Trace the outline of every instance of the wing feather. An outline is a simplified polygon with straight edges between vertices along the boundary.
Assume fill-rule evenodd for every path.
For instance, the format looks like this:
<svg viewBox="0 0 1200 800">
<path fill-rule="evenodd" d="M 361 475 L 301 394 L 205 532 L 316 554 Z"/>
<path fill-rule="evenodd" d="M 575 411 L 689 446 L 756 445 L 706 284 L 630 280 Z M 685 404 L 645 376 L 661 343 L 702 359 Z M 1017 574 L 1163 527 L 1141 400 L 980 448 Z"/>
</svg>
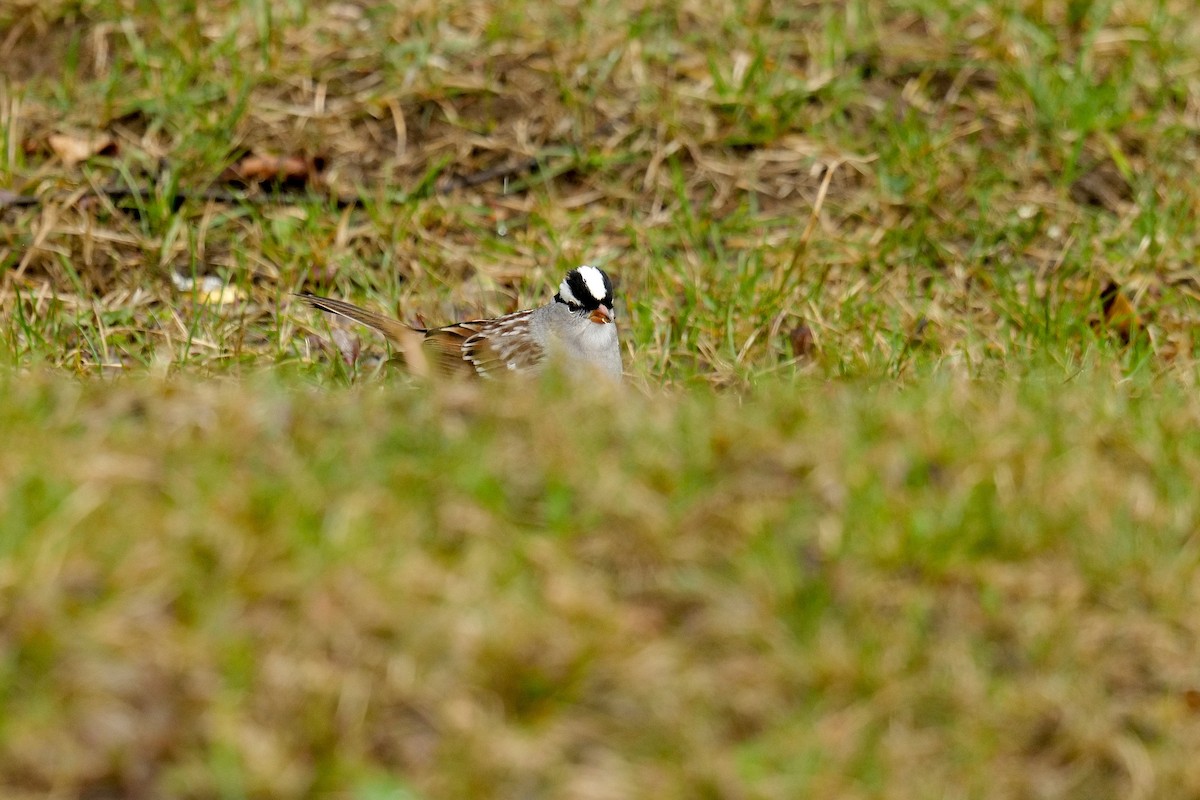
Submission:
<svg viewBox="0 0 1200 800">
<path fill-rule="evenodd" d="M 468 366 L 482 377 L 496 377 L 508 372 L 524 372 L 536 369 L 544 359 L 544 352 L 528 335 L 528 317 L 533 310 L 524 310 L 492 320 L 472 320 L 432 330 L 426 334 L 426 343 L 432 346 L 440 356 L 448 357 Z"/>
<path fill-rule="evenodd" d="M 343 301 L 305 293 L 299 296 L 313 307 L 372 327 L 400 348 L 412 370 L 420 374 L 428 373 L 425 355 L 442 374 L 472 374 L 484 377 L 495 377 L 511 372 L 526 372 L 538 369 L 545 357 L 544 351 L 529 335 L 528 319 L 533 310 L 523 310 L 491 320 L 472 320 L 427 330 L 418 329 Z"/>
</svg>

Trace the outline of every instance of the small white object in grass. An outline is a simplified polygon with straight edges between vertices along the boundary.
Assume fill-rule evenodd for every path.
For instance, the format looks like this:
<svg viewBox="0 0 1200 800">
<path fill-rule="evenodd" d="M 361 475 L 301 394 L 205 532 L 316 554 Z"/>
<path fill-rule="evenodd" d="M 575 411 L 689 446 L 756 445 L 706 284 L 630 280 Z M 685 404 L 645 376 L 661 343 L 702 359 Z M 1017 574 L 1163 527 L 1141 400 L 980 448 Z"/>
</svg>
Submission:
<svg viewBox="0 0 1200 800">
<path fill-rule="evenodd" d="M 193 293 L 202 304 L 213 304 L 222 305 L 237 302 L 246 298 L 239 288 L 225 283 L 221 278 L 211 275 L 207 275 L 196 278 L 185 276 L 172 272 L 171 279 L 177 291 L 185 293 Z"/>
<path fill-rule="evenodd" d="M 361 353 L 361 339 L 356 335 L 340 328 L 332 328 L 331 333 L 332 341 L 346 364 L 351 367 L 356 364 Z"/>
</svg>

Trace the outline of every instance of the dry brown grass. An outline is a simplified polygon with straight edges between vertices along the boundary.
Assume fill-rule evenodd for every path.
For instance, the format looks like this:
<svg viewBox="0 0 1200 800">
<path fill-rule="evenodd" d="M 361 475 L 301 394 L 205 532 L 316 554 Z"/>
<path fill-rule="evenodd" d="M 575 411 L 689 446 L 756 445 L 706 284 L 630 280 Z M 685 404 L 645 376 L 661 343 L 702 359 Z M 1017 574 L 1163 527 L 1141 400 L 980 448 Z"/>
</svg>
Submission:
<svg viewBox="0 0 1200 800">
<path fill-rule="evenodd" d="M 564 266 L 603 261 L 622 279 L 639 366 L 652 375 L 704 374 L 721 384 L 773 369 L 789 352 L 786 333 L 801 320 L 812 330 L 824 365 L 840 371 L 894 366 L 918 321 L 932 322 L 939 356 L 967 354 L 973 362 L 1090 340 L 1084 325 L 1109 277 L 1128 287 L 1152 319 L 1155 354 L 1191 363 L 1197 283 L 1191 263 L 1195 197 L 1190 107 L 1171 76 L 1187 74 L 1199 32 L 1183 4 L 1013 4 L 1000 8 L 929 4 L 906 8 L 857 4 L 545 4 L 435 3 L 398 10 L 342 2 L 292 9 L 225 2 L 156 17 L 131 15 L 102 3 L 17 8 L 5 39 L 14 68 L 2 87 L 10 189 L 43 197 L 36 207 L 5 211 L 8 310 L 20 294 L 34 317 L 57 316 L 83 333 L 47 348 L 14 331 L 13 350 L 64 364 L 144 364 L 155 358 L 195 364 L 303 356 L 289 319 L 277 319 L 281 297 L 304 284 L 354 295 L 367 291 L 433 322 L 533 302 Z M 194 199 L 173 210 L 173 192 L 201 192 L 244 151 L 320 156 L 326 165 L 316 193 L 363 198 L 365 209 L 332 210 L 320 201 L 243 209 Z M 115 162 L 66 168 L 44 148 L 54 132 L 109 132 L 121 149 Z M 216 275 L 243 290 L 230 308 L 189 309 L 169 278 L 171 271 Z M 542 170 L 442 196 L 429 190 L 450 180 L 533 157 Z M 141 186 L 151 196 L 113 203 L 88 191 L 107 184 Z"/>
</svg>

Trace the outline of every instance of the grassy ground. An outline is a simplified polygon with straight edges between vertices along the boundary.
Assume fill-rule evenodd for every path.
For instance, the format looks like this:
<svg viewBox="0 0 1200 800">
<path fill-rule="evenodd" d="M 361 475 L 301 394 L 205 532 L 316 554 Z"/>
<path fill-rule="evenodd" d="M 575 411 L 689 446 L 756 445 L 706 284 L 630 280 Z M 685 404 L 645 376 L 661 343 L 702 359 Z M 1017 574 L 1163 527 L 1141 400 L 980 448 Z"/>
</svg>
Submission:
<svg viewBox="0 0 1200 800">
<path fill-rule="evenodd" d="M 1200 397 L 1197 393 L 1200 25 L 1191 2 L 622 2 L 204 3 L 3 0 L 0 6 L 0 631 L 0 790 L 5 797 L 1002 797 L 1179 797 L 1200 794 L 1200 630 L 1193 611 L 1200 596 Z M 599 263 L 616 277 L 630 388 L 619 396 L 558 385 L 416 388 L 377 364 L 383 345 L 363 333 L 358 363 L 345 364 L 325 322 L 290 299 L 295 290 L 327 292 L 429 324 L 539 303 L 569 266 Z M 310 175 L 285 203 L 260 188 L 232 203 L 226 170 L 248 154 L 296 155 Z M 1110 282 L 1137 308 L 1132 330 L 1101 306 Z M 469 178 L 531 159 L 540 165 L 474 184 Z"/>
</svg>

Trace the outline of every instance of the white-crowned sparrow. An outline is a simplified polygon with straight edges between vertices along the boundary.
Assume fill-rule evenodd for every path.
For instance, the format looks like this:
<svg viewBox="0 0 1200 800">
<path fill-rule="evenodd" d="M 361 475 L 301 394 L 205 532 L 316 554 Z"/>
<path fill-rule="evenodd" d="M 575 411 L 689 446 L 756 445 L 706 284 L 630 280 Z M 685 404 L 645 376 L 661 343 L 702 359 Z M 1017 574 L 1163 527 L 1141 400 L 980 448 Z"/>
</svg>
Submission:
<svg viewBox="0 0 1200 800">
<path fill-rule="evenodd" d="M 490 378 L 505 373 L 530 373 L 539 371 L 552 360 L 572 372 L 595 372 L 619 379 L 623 371 L 615 319 L 612 281 L 604 271 L 586 264 L 567 273 L 551 303 L 491 319 L 464 321 L 438 328 L 420 329 L 345 302 L 305 293 L 299 296 L 316 309 L 345 317 L 374 328 L 401 350 L 413 371 L 426 372 L 427 357 L 443 372 L 464 372 Z"/>
</svg>

